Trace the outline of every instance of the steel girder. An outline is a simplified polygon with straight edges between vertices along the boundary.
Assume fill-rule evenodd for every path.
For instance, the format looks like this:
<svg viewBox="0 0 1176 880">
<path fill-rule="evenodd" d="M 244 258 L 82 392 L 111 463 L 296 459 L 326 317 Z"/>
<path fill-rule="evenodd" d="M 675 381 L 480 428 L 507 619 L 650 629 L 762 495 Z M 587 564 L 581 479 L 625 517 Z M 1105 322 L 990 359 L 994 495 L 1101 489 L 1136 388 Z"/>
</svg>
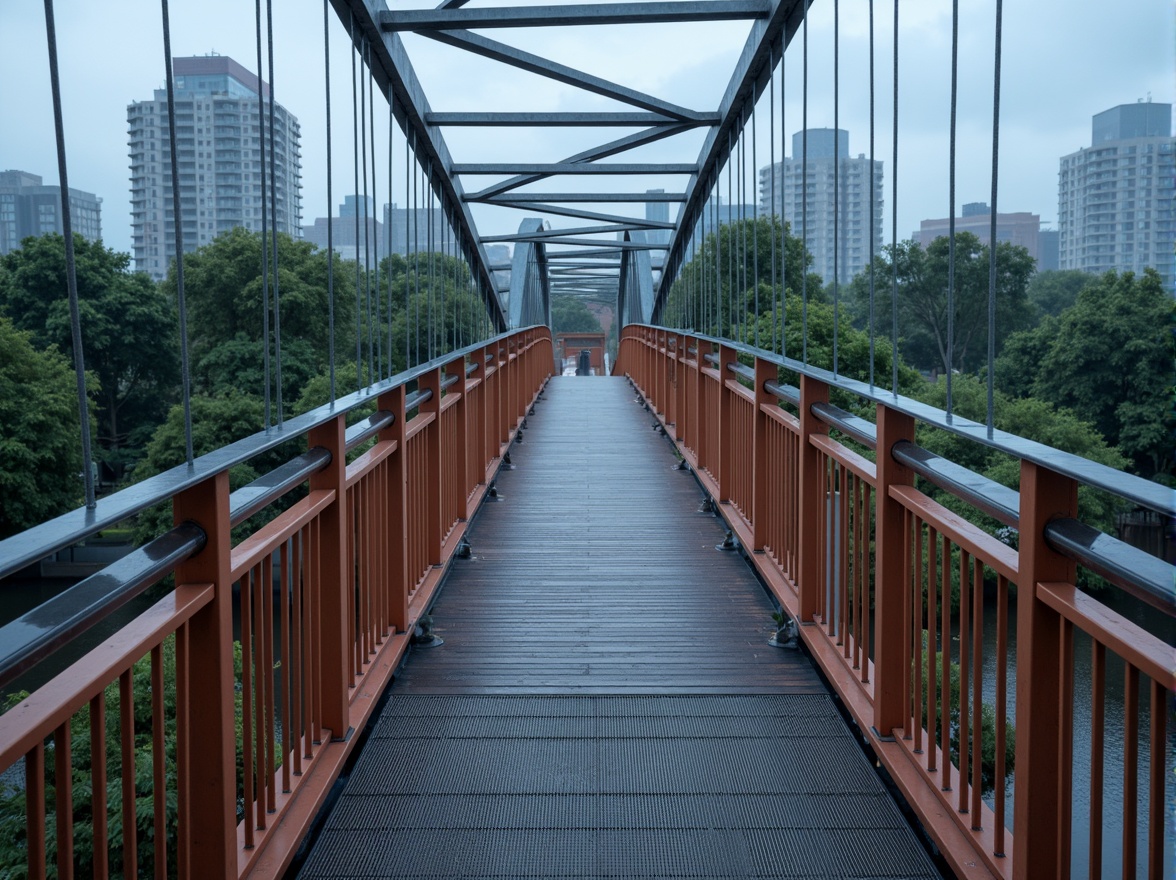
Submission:
<svg viewBox="0 0 1176 880">
<path fill-rule="evenodd" d="M 509 320 L 511 329 L 540 324 L 550 325 L 550 282 L 547 260 L 546 245 L 541 241 L 527 241 L 514 248 L 511 266 L 511 277 L 508 301 Z M 539 218 L 524 218 L 519 227 L 519 235 L 543 231 L 543 221 Z"/>
</svg>

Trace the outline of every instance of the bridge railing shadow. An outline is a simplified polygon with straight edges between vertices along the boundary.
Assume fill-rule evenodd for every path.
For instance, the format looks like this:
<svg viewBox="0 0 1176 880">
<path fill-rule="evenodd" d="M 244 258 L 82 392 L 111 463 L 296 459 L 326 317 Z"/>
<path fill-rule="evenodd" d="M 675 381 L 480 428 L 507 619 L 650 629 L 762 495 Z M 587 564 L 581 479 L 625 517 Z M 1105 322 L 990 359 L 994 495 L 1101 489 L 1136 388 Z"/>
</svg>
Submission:
<svg viewBox="0 0 1176 880">
<path fill-rule="evenodd" d="M 0 715 L 0 771 L 9 781 L 5 808 L 24 807 L 23 868 L 27 876 L 117 873 L 189 877 L 281 876 L 324 800 L 411 640 L 472 513 L 488 490 L 520 423 L 553 371 L 551 331 L 539 326 L 509 333 L 443 356 L 242 443 L 266 450 L 274 430 L 304 441 L 309 452 L 237 492 L 230 492 L 229 471 L 237 459 L 221 450 L 179 470 L 200 472 L 199 480 L 172 473 L 128 490 L 138 499 L 104 499 L 113 508 L 143 504 L 161 486 L 184 484 L 172 500 L 175 523 L 197 536 L 164 564 L 148 559 L 94 576 L 108 589 L 122 582 L 123 593 L 153 590 L 163 596 L 92 651 Z M 40 609 L 0 630 L 1 685 L 110 612 L 101 602 L 59 618 Z M 38 542 L 59 542 L 66 524 L 97 519 L 75 511 L 54 525 L 20 536 L 35 558 Z M 249 517 L 268 508 L 281 511 L 258 528 Z M 349 425 L 349 416 L 375 408 L 374 413 Z"/>
<path fill-rule="evenodd" d="M 1166 835 L 1166 781 L 1176 766 L 1165 725 L 1176 684 L 1171 644 L 1077 587 L 1080 569 L 1096 573 L 1169 626 L 1176 613 L 1173 566 L 1078 522 L 1078 486 L 1089 484 L 1171 519 L 1174 494 L 1164 487 L 939 411 L 915 401 L 733 341 L 654 326 L 630 325 L 623 330 L 615 373 L 629 377 L 705 487 L 781 605 L 799 624 L 800 636 L 936 844 L 960 876 L 1070 877 L 1072 848 L 1078 840 L 1096 874 L 1106 859 L 1125 876 L 1161 877 L 1172 850 Z M 1020 460 L 1020 492 L 1008 489 L 916 446 L 917 421 L 1005 451 Z M 1092 643 L 1091 691 L 1090 755 L 1075 755 L 1075 633 Z M 932 487 L 1005 527 L 1001 533 L 986 531 L 930 496 Z M 1122 718 L 1107 719 L 1108 667 L 1124 675 Z M 831 394 L 850 395 L 874 410 L 874 422 L 829 403 Z M 1103 837 L 1103 825 L 1123 809 L 1117 853 Z M 1090 807 L 1074 798 L 1075 781 L 1086 766 Z M 1122 795 L 1105 792 L 1104 772 L 1122 779 Z M 1013 804 L 1011 829 L 1005 801 Z"/>
</svg>

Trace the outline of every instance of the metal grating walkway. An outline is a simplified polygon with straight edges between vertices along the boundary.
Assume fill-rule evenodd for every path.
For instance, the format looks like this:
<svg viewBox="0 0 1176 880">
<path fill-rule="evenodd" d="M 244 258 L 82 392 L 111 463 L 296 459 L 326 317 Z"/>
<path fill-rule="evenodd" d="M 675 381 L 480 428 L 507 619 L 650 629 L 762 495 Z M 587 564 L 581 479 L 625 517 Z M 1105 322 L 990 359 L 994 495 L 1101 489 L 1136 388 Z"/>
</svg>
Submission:
<svg viewBox="0 0 1176 880">
<path fill-rule="evenodd" d="M 484 506 L 469 533 L 476 558 L 456 563 L 432 612 L 445 646 L 412 653 L 300 875 L 305 878 L 450 877 L 727 877 L 932 878 L 939 877 L 803 655 L 768 647 L 771 604 L 739 556 L 714 550 L 724 532 L 718 519 L 696 513 L 700 492 L 690 475 L 673 471 L 674 457 L 623 379 L 553 379 L 498 485 L 504 500 Z"/>
</svg>

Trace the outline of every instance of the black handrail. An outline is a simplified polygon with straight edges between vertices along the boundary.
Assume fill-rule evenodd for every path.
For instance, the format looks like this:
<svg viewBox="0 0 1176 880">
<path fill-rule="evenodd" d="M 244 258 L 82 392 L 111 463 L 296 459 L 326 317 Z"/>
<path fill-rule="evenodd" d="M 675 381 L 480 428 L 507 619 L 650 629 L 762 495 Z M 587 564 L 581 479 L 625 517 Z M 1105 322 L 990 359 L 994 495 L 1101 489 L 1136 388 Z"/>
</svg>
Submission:
<svg viewBox="0 0 1176 880">
<path fill-rule="evenodd" d="M 876 449 L 876 425 L 841 408 L 828 403 L 814 403 L 810 408 L 811 413 L 825 424 L 837 430 L 872 450 Z"/>
<path fill-rule="evenodd" d="M 345 435 L 345 450 L 349 452 L 381 431 L 392 425 L 395 420 L 395 414 L 390 411 L 382 410 L 374 413 L 366 419 L 347 428 Z"/>
<path fill-rule="evenodd" d="M 727 367 L 728 371 L 732 372 L 754 384 L 755 380 L 755 372 L 753 368 L 747 366 L 737 362 L 728 362 Z"/>
<path fill-rule="evenodd" d="M 196 554 L 206 545 L 206 534 L 194 523 L 185 522 L 0 628 L 0 687 L 5 687 L 20 675 L 139 595 L 175 569 L 178 564 Z"/>
<path fill-rule="evenodd" d="M 281 465 L 232 493 L 229 498 L 230 516 L 230 526 L 235 527 L 285 494 L 293 488 L 308 479 L 310 475 L 326 467 L 331 462 L 331 454 L 326 448 L 316 447 Z"/>
<path fill-rule="evenodd" d="M 1044 529 L 1045 540 L 1051 548 L 1110 581 L 1124 591 L 1170 617 L 1176 617 L 1176 593 L 1173 589 L 1173 567 L 1163 560 L 1072 518 L 1051 520 Z"/>
<path fill-rule="evenodd" d="M 442 376 L 441 389 L 445 390 L 458 382 L 461 377 L 457 375 L 450 374 L 446 374 Z"/>
<path fill-rule="evenodd" d="M 432 399 L 433 393 L 431 389 L 419 389 L 407 395 L 405 406 L 405 411 L 409 412 L 417 408 L 422 404 Z"/>
<path fill-rule="evenodd" d="M 799 408 L 800 404 L 800 390 L 796 386 L 788 385 L 781 385 L 775 382 L 768 380 L 764 386 L 765 390 L 779 399 L 795 407 Z"/>
<path fill-rule="evenodd" d="M 1020 493 L 1000 484 L 905 440 L 901 440 L 893 446 L 891 452 L 893 459 L 940 488 L 960 498 L 1005 525 L 1015 528 L 1019 527 Z"/>
</svg>

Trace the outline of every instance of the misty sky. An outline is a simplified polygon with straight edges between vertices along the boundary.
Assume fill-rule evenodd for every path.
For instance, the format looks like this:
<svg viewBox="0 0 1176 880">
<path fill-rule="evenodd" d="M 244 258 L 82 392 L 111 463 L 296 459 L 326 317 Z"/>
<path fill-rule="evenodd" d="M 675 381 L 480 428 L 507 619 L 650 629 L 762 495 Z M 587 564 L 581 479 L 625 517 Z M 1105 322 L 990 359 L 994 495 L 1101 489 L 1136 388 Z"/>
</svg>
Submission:
<svg viewBox="0 0 1176 880">
<path fill-rule="evenodd" d="M 999 209 L 1037 212 L 1047 223 L 1056 221 L 1058 158 L 1090 144 L 1090 115 L 1140 98 L 1172 103 L 1176 87 L 1176 14 L 1166 0 L 1027 0 L 1005 4 Z M 126 105 L 147 98 L 165 82 L 159 5 L 110 0 L 101 4 L 57 1 L 58 32 L 71 186 L 102 196 L 106 245 L 129 252 L 131 243 Z M 749 30 L 746 22 L 689 25 L 494 31 L 486 35 L 697 110 L 715 109 Z M 907 238 L 924 218 L 947 216 L 951 3 L 946 0 L 903 0 L 900 11 L 898 236 Z M 42 4 L 0 1 L 0 169 L 21 169 L 58 183 Z M 612 110 L 626 107 L 411 35 L 404 39 L 433 110 Z M 275 0 L 275 98 L 299 118 L 302 128 L 304 224 L 326 213 L 322 1 Z M 961 0 L 956 205 L 990 199 L 994 0 Z M 174 55 L 225 54 L 254 71 L 257 65 L 252 2 L 172 0 L 171 11 Z M 556 160 L 630 130 L 447 129 L 444 133 L 456 162 Z M 851 154 L 869 153 L 868 0 L 840 0 L 840 127 L 849 130 Z M 334 202 L 352 190 L 351 54 L 342 27 L 331 12 Z M 816 0 L 810 13 L 808 126 L 833 126 L 833 0 Z M 890 239 L 893 2 L 876 2 L 876 157 L 885 162 L 885 241 Z M 786 54 L 783 123 L 777 90 L 775 155 L 802 125 L 801 39 L 798 33 Z M 695 133 L 643 148 L 622 159 L 636 161 L 693 162 L 703 137 Z M 514 232 L 524 212 L 478 206 L 473 213 L 482 234 Z M 766 165 L 772 152 L 767 94 L 757 108 L 756 164 Z M 378 202 L 387 201 L 386 104 L 377 136 Z M 561 179 L 549 183 L 550 190 L 625 188 L 610 179 Z M 393 200 L 403 204 L 403 137 L 393 137 Z M 680 191 L 686 178 L 665 177 L 641 185 Z M 754 199 L 749 142 L 747 199 Z M 488 178 L 467 179 L 467 192 L 484 186 Z M 552 217 L 554 226 L 582 225 L 580 221 Z"/>
</svg>

